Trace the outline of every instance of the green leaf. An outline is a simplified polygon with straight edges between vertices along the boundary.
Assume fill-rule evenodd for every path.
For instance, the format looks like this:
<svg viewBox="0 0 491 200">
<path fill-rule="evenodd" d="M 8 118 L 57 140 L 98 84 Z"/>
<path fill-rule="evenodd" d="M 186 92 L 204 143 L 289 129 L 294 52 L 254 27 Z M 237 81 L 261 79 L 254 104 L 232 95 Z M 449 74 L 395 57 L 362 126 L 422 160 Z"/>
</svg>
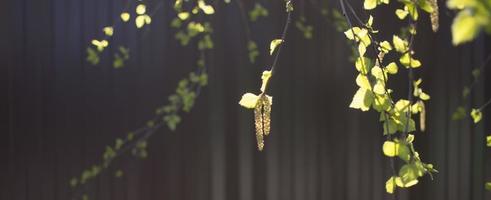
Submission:
<svg viewBox="0 0 491 200">
<path fill-rule="evenodd" d="M 451 119 L 455 121 L 457 120 L 461 120 L 465 118 L 467 112 L 465 108 L 461 106 L 459 106 L 453 113 L 451 117 Z"/>
<path fill-rule="evenodd" d="M 485 189 L 489 191 L 491 191 L 491 182 L 487 182 L 486 184 L 485 182 Z"/>
<path fill-rule="evenodd" d="M 258 51 L 256 43 L 253 41 L 249 41 L 248 44 L 249 57 L 249 61 L 252 63 L 255 63 L 256 59 L 256 58 L 259 54 L 259 51 Z"/>
<path fill-rule="evenodd" d="M 473 122 L 476 123 L 478 123 L 482 118 L 482 114 L 480 110 L 478 109 L 472 109 L 471 114 L 472 119 L 473 117 Z"/>
<path fill-rule="evenodd" d="M 366 89 L 360 88 L 359 88 L 357 92 L 355 94 L 351 103 L 349 107 L 352 108 L 359 109 L 363 111 L 368 111 L 373 102 L 373 96 L 372 92 Z"/>
<path fill-rule="evenodd" d="M 420 171 L 415 165 L 411 164 L 404 164 L 399 171 L 399 176 L 401 179 L 402 185 L 401 183 L 400 187 L 410 187 L 418 183 L 418 176 L 419 178 L 421 174 L 422 175 Z"/>
<path fill-rule="evenodd" d="M 487 136 L 486 139 L 488 148 L 489 147 L 491 147 L 491 136 Z"/>
<path fill-rule="evenodd" d="M 88 47 L 87 50 L 87 56 L 86 60 L 91 64 L 93 65 L 97 65 L 99 63 L 100 59 L 97 51 L 94 49 L 90 47 Z"/>
<path fill-rule="evenodd" d="M 244 94 L 239 102 L 240 105 L 246 108 L 250 109 L 254 109 L 256 106 L 259 99 L 259 96 L 256 95 L 251 93 L 248 93 Z"/>
<path fill-rule="evenodd" d="M 419 7 L 423 10 L 427 12 L 428 13 L 432 13 L 434 10 L 432 6 L 429 2 L 429 0 L 418 0 L 417 2 Z"/>
<path fill-rule="evenodd" d="M 265 17 L 269 15 L 268 10 L 263 7 L 260 3 L 255 3 L 255 5 L 253 9 L 249 12 L 249 19 L 254 22 L 255 21 L 260 17 Z"/>
<path fill-rule="evenodd" d="M 270 46 L 270 55 L 272 55 L 275 50 L 276 49 L 278 45 L 282 44 L 284 41 L 281 39 L 275 39 L 271 41 Z"/>
<path fill-rule="evenodd" d="M 478 35 L 480 29 L 480 25 L 477 18 L 475 18 L 472 14 L 470 10 L 461 10 L 454 19 L 451 29 L 453 38 L 452 37 L 452 42 L 454 45 L 458 45 L 472 40 Z"/>
<path fill-rule="evenodd" d="M 418 10 L 414 3 L 412 2 L 408 3 L 406 3 L 405 7 L 407 7 L 407 9 L 406 9 L 409 13 L 409 14 L 414 21 L 417 21 L 419 16 Z"/>
</svg>

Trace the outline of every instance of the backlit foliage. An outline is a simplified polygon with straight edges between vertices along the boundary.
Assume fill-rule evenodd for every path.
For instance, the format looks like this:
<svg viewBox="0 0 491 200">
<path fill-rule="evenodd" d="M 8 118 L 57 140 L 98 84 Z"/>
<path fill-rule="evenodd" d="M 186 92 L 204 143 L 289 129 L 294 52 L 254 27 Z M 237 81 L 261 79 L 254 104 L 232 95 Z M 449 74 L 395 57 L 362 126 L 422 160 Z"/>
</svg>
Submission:
<svg viewBox="0 0 491 200">
<path fill-rule="evenodd" d="M 258 96 L 252 93 L 248 93 L 244 94 L 239 102 L 240 105 L 248 109 L 254 109 L 254 115 L 257 145 L 259 151 L 262 151 L 264 148 L 264 136 L 270 135 L 271 127 L 271 118 L 272 102 L 273 100 L 271 96 L 267 95 L 267 87 L 270 79 L 273 75 L 274 70 L 278 60 L 282 44 L 284 43 L 290 21 L 291 13 L 293 10 L 293 6 L 291 1 L 286 1 L 287 20 L 284 27 L 282 35 L 280 39 L 275 39 L 270 42 L 270 55 L 276 52 L 273 65 L 271 66 L 271 70 L 267 70 L 263 72 L 261 77 L 262 81 L 260 90 L 261 92 Z"/>
<path fill-rule="evenodd" d="M 240 105 L 246 108 L 254 110 L 254 114 L 256 133 L 257 146 L 260 151 L 262 151 L 264 147 L 264 136 L 269 135 L 270 131 L 271 117 L 272 97 L 266 94 L 266 88 L 270 78 L 271 78 L 272 72 L 270 71 L 264 71 L 261 78 L 262 79 L 261 94 L 257 95 L 250 93 L 244 94 L 239 102 Z"/>
<path fill-rule="evenodd" d="M 404 188 L 410 187 L 418 183 L 420 177 L 437 172 L 431 164 L 427 164 L 422 161 L 419 154 L 414 148 L 413 143 L 416 136 L 408 133 L 416 132 L 416 123 L 412 116 L 419 113 L 420 123 L 420 131 L 424 131 L 426 114 L 425 103 L 431 97 L 421 87 L 422 79 L 415 80 L 413 70 L 423 66 L 422 62 L 416 58 L 416 54 L 412 46 L 414 37 L 417 33 L 416 23 L 419 18 L 420 10 L 431 14 L 437 11 L 436 4 L 426 0 L 404 0 L 399 1 L 401 8 L 395 10 L 396 17 L 409 22 L 408 26 L 402 28 L 408 34 L 394 34 L 390 40 L 377 41 L 379 30 L 375 28 L 374 19 L 371 15 L 366 22 L 358 21 L 358 26 L 352 26 L 349 16 L 345 15 L 351 27 L 345 32 L 345 36 L 356 44 L 358 57 L 355 62 L 355 67 L 358 72 L 356 82 L 358 88 L 349 107 L 363 111 L 376 110 L 380 116 L 380 120 L 383 124 L 383 134 L 388 137 L 382 148 L 384 155 L 392 158 L 397 157 L 404 163 L 398 172 L 388 179 L 386 183 L 386 189 L 387 193 L 393 193 L 397 187 Z M 399 65 L 408 70 L 410 91 L 407 99 L 394 100 L 392 96 L 393 90 L 388 87 L 388 80 L 399 72 Z M 364 10 L 372 10 L 382 5 L 389 4 L 389 0 L 364 0 Z M 344 10 L 346 5 L 351 6 L 346 1 L 340 0 Z M 386 55 L 391 54 L 395 56 L 396 60 L 389 60 Z M 435 24 L 438 19 L 433 19 Z M 435 30 L 438 25 L 433 25 Z M 357 17 L 356 13 L 351 13 Z"/>
<path fill-rule="evenodd" d="M 178 82 L 175 93 L 168 97 L 168 104 L 161 106 L 156 109 L 154 117 L 146 122 L 145 126 L 134 131 L 127 133 L 127 137 L 115 139 L 114 145 L 108 145 L 102 156 L 102 161 L 83 171 L 80 176 L 74 177 L 69 181 L 69 185 L 75 189 L 79 189 L 89 181 L 98 177 L 104 172 L 109 170 L 114 171 L 113 178 L 120 178 L 125 173 L 120 169 L 116 169 L 110 168 L 114 160 L 128 152 L 139 158 L 146 158 L 148 155 L 147 150 L 147 140 L 151 136 L 161 127 L 166 126 L 173 132 L 182 120 L 180 116 L 181 112 L 190 112 L 202 88 L 208 84 L 208 76 L 207 76 L 205 51 L 213 48 L 213 42 L 211 38 L 212 28 L 208 22 L 201 22 L 193 21 L 194 18 L 202 18 L 201 13 L 204 15 L 210 15 L 214 14 L 214 8 L 210 5 L 206 4 L 204 0 L 199 0 L 195 2 L 184 2 L 180 0 L 176 0 L 175 5 L 177 16 L 170 26 L 177 29 L 176 38 L 183 46 L 191 43 L 193 38 L 198 38 L 197 42 L 195 42 L 197 49 L 200 53 L 196 63 L 197 69 Z M 101 40 L 95 39 L 91 41 L 91 45 L 87 50 L 87 61 L 93 65 L 97 65 L 101 59 L 100 56 L 105 49 L 109 47 L 109 40 L 115 33 L 113 26 L 107 26 L 102 29 L 104 36 Z M 130 16 L 134 15 L 135 28 L 140 29 L 151 24 L 152 17 L 156 12 L 148 14 L 148 9 L 146 5 L 140 1 L 138 1 L 133 14 L 128 11 L 123 11 L 118 18 L 122 23 L 126 23 L 133 19 Z M 130 58 L 129 54 L 130 49 L 120 46 L 114 55 L 113 68 L 120 68 L 124 66 L 124 62 Z M 85 193 L 76 193 L 74 199 L 89 199 L 89 195 Z M 188 12 L 184 11 L 183 4 L 194 4 L 192 11 Z"/>
<path fill-rule="evenodd" d="M 454 19 L 452 26 L 452 33 L 453 37 L 452 42 L 455 46 L 467 42 L 472 41 L 483 29 L 486 33 L 491 34 L 491 0 L 447 0 L 447 7 L 454 10 L 458 11 L 457 15 Z"/>
</svg>

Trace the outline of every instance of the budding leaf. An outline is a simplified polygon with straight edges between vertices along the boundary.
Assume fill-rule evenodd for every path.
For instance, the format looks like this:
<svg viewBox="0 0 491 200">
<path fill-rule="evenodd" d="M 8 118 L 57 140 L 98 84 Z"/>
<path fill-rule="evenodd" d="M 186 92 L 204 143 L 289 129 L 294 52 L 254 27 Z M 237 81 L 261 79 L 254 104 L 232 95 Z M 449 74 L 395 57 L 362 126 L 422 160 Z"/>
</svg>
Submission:
<svg viewBox="0 0 491 200">
<path fill-rule="evenodd" d="M 471 114 L 472 119 L 473 117 L 473 122 L 476 123 L 478 123 L 482 118 L 482 114 L 480 110 L 478 109 L 472 109 Z"/>
<path fill-rule="evenodd" d="M 270 55 L 272 55 L 275 50 L 278 46 L 279 45 L 284 42 L 282 39 L 275 39 L 271 41 L 270 46 Z"/>
</svg>

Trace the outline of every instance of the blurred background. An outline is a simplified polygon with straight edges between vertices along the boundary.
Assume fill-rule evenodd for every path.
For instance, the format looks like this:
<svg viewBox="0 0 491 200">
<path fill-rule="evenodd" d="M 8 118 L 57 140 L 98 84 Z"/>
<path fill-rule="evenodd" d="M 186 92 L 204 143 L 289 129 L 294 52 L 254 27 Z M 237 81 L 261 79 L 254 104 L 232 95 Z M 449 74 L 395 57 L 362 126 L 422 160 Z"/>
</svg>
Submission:
<svg viewBox="0 0 491 200">
<path fill-rule="evenodd" d="M 440 30 L 433 34 L 427 14 L 422 17 L 415 43 L 416 55 L 424 64 L 415 72 L 432 98 L 427 105 L 427 131 L 416 133 L 416 146 L 425 162 L 432 163 L 439 172 L 432 181 L 427 175 L 415 186 L 391 196 L 385 193 L 385 182 L 392 173 L 388 158 L 383 156 L 381 146 L 385 138 L 375 112 L 361 112 L 348 107 L 356 90 L 356 70 L 350 61 L 351 51 L 344 35 L 320 14 L 317 6 L 323 5 L 330 9 L 339 9 L 338 1 L 295 0 L 294 21 L 303 16 L 314 28 L 311 40 L 306 38 L 295 26 L 291 26 L 271 84 L 270 94 L 274 97 L 271 135 L 266 138 L 264 151 L 258 152 L 256 145 L 252 112 L 239 106 L 238 102 L 244 92 L 258 91 L 261 73 L 273 62 L 269 54 L 269 41 L 280 36 L 285 21 L 284 2 L 279 0 L 257 0 L 269 10 L 269 16 L 249 25 L 251 36 L 256 42 L 260 53 L 254 65 L 249 62 L 244 27 L 237 4 L 216 3 L 216 13 L 212 16 L 214 49 L 206 53 L 209 85 L 203 88 L 191 112 L 182 114 L 182 121 L 174 132 L 163 126 L 148 141 L 148 155 L 144 160 L 125 154 L 113 162 L 110 170 L 121 170 L 122 176 L 117 178 L 111 173 L 104 173 L 85 185 L 76 188 L 70 187 L 70 180 L 100 161 L 107 145 L 112 145 L 115 139 L 143 126 L 153 117 L 156 108 L 167 103 L 167 97 L 173 93 L 179 80 L 195 69 L 195 62 L 199 54 L 194 45 L 182 46 L 174 38 L 175 30 L 168 27 L 176 14 L 173 9 L 174 0 L 147 0 L 149 9 L 160 4 L 161 10 L 153 16 L 152 24 L 142 31 L 132 26 L 121 26 L 114 30 L 121 33 L 110 42 L 127 45 L 132 55 L 123 68 L 114 69 L 110 57 L 116 49 L 110 49 L 101 55 L 101 63 L 95 66 L 86 62 L 86 49 L 104 26 L 112 24 L 124 8 L 126 1 L 106 0 L 18 0 L 1 2 L 0 77 L 3 96 L 0 100 L 0 199 L 10 200 L 31 199 L 47 200 L 81 199 L 81 194 L 87 194 L 88 199 L 121 200 L 145 199 L 194 200 L 312 200 L 316 199 L 351 200 L 409 199 L 416 200 L 478 200 L 491 199 L 491 193 L 484 190 L 484 182 L 491 179 L 491 152 L 485 148 L 485 136 L 491 133 L 489 109 L 484 110 L 483 122 L 475 126 L 469 118 L 453 122 L 450 117 L 458 106 L 478 107 L 491 97 L 491 70 L 483 71 L 467 102 L 461 99 L 463 87 L 472 83 L 472 69 L 480 67 L 491 50 L 491 39 L 483 35 L 471 43 L 457 47 L 452 46 L 450 28 L 454 13 L 446 9 L 444 1 L 440 1 Z M 374 13 L 376 27 L 381 30 L 381 38 L 390 38 L 401 24 L 393 14 L 393 6 L 385 6 Z M 388 83 L 398 97 L 404 97 L 407 92 L 407 76 L 404 69 Z M 362 18 L 367 19 L 361 0 L 351 2 Z M 251 9 L 255 2 L 242 0 L 245 9 Z"/>
</svg>

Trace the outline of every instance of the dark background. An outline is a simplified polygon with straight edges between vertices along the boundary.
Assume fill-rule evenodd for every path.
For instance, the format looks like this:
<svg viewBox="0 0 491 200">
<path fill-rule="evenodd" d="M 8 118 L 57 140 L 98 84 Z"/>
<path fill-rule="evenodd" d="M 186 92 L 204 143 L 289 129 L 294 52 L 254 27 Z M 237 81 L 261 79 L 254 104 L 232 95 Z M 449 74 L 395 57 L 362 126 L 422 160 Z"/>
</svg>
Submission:
<svg viewBox="0 0 491 200">
<path fill-rule="evenodd" d="M 315 27 L 313 40 L 305 40 L 295 26 L 290 29 L 271 88 L 274 97 L 272 135 L 266 138 L 265 151 L 256 151 L 252 112 L 240 107 L 237 103 L 244 92 L 258 90 L 260 73 L 272 62 L 267 54 L 270 39 L 279 37 L 285 18 L 283 1 L 262 1 L 270 11 L 270 17 L 251 24 L 252 38 L 258 42 L 261 54 L 255 65 L 248 62 L 245 36 L 237 5 L 220 3 L 213 18 L 215 49 L 208 53 L 209 86 L 204 89 L 191 113 L 183 115 L 183 120 L 175 133 L 163 128 L 149 140 L 149 158 L 141 161 L 127 156 L 114 164 L 125 172 L 123 178 L 115 180 L 111 174 L 102 176 L 85 188 L 91 199 L 137 199 L 288 200 L 334 199 L 363 200 L 394 199 L 385 193 L 385 181 L 390 176 L 389 161 L 380 151 L 384 138 L 375 112 L 363 112 L 347 108 L 356 89 L 354 66 L 348 60 L 350 53 L 345 38 L 315 12 L 308 1 L 295 1 L 295 20 L 302 12 Z M 111 54 L 106 53 L 99 66 L 91 66 L 85 60 L 85 50 L 91 39 L 101 36 L 101 29 L 118 17 L 126 2 L 112 0 L 4 0 L 0 4 L 0 55 L 2 95 L 0 99 L 0 200 L 35 199 L 46 200 L 71 199 L 74 195 L 68 184 L 71 177 L 80 175 L 81 171 L 99 161 L 105 146 L 128 132 L 144 125 L 153 115 L 155 108 L 167 102 L 167 96 L 173 93 L 178 80 L 194 69 L 197 53 L 194 46 L 181 47 L 174 38 L 174 31 L 167 26 L 175 14 L 172 10 L 173 1 L 165 0 L 162 9 L 154 18 L 149 31 L 136 31 L 133 25 L 116 27 L 114 43 L 130 46 L 132 60 L 122 69 L 111 68 Z M 484 136 L 490 133 L 488 109 L 484 110 L 484 121 L 477 125 L 471 124 L 469 119 L 459 122 L 450 121 L 450 116 L 457 106 L 463 104 L 460 98 L 463 86 L 471 83 L 471 69 L 478 67 L 491 49 L 490 40 L 481 36 L 473 43 L 457 47 L 451 46 L 450 23 L 454 13 L 441 6 L 441 27 L 438 33 L 431 33 L 427 15 L 422 16 L 416 43 L 416 54 L 424 63 L 416 74 L 424 79 L 423 86 L 432 97 L 427 106 L 427 132 L 416 134 L 416 143 L 424 161 L 431 163 L 440 171 L 432 182 L 427 175 L 415 186 L 398 194 L 399 199 L 428 200 L 478 200 L 491 199 L 491 193 L 484 191 L 484 180 L 491 180 L 490 162 L 491 152 L 486 150 Z M 385 33 L 395 32 L 398 23 L 392 9 L 382 8 L 376 14 L 375 24 Z M 471 101 L 475 108 L 491 97 L 491 80 L 484 78 L 473 91 Z M 396 89 L 395 95 L 401 97 L 407 93 L 405 69 L 389 83 Z M 331 1 L 330 8 L 339 8 L 337 1 Z M 352 3 L 360 9 L 362 1 Z M 244 0 L 247 9 L 254 5 Z M 150 9 L 158 2 L 150 1 Z"/>
</svg>

